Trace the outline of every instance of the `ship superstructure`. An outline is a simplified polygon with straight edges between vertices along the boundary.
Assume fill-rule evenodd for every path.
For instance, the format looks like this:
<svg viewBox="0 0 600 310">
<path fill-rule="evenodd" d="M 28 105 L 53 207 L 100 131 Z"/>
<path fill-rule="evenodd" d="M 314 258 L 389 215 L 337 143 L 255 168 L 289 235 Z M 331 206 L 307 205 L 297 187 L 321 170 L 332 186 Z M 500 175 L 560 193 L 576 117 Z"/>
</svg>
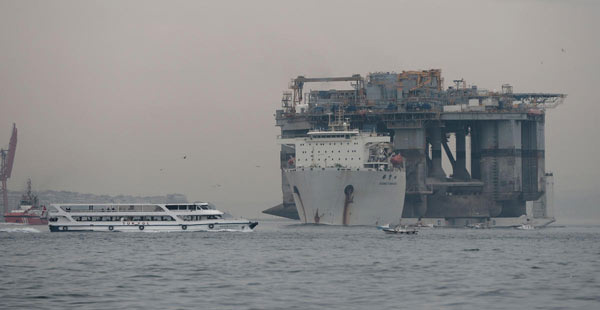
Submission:
<svg viewBox="0 0 600 310">
<path fill-rule="evenodd" d="M 499 91 L 481 89 L 474 85 L 469 85 L 462 79 L 453 81 L 453 85 L 444 88 L 440 69 L 418 71 L 386 72 L 371 73 L 365 77 L 357 74 L 345 77 L 311 78 L 300 76 L 290 82 L 290 91 L 283 92 L 282 109 L 275 111 L 276 123 L 281 129 L 281 136 L 285 138 L 306 138 L 314 128 L 324 128 L 328 123 L 331 113 L 342 109 L 350 127 L 361 131 L 389 135 L 394 152 L 403 156 L 406 172 L 405 204 L 403 211 L 403 223 L 419 222 L 443 226 L 463 226 L 483 223 L 490 226 L 519 224 L 523 216 L 532 218 L 546 212 L 535 212 L 530 216 L 526 213 L 526 203 L 536 202 L 537 209 L 545 208 L 546 195 L 545 146 L 545 111 L 562 103 L 567 95 L 556 93 L 516 93 L 511 85 L 504 84 Z M 296 149 L 284 144 L 281 149 L 283 203 L 263 212 L 290 218 L 302 219 L 303 215 L 296 213 L 296 199 L 285 175 L 289 159 L 299 156 Z M 311 90 L 304 93 L 306 83 L 339 82 L 350 81 L 350 89 Z M 551 217 L 537 218 L 541 225 L 553 221 Z M 442 160 L 450 163 L 444 168 Z"/>
<path fill-rule="evenodd" d="M 292 138 L 281 138 L 279 142 L 295 150 L 295 156 L 288 160 L 287 167 L 283 169 L 286 182 L 289 186 L 301 221 L 305 223 L 340 225 L 373 225 L 400 221 L 404 203 L 405 173 L 401 156 L 394 153 L 389 136 L 370 132 L 361 132 L 356 129 L 350 129 L 347 121 L 343 120 L 340 111 L 335 122 L 329 122 L 329 130 L 310 130 L 306 137 Z"/>
</svg>

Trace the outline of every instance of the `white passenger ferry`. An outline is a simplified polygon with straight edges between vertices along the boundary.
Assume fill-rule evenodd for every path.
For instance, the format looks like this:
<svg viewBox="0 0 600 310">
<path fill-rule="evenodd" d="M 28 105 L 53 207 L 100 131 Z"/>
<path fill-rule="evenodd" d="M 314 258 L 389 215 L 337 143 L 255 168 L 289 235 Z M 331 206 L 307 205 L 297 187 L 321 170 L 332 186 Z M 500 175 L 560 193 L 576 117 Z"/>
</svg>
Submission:
<svg viewBox="0 0 600 310">
<path fill-rule="evenodd" d="M 52 204 L 50 209 L 48 226 L 51 232 L 84 231 L 149 231 L 153 232 L 162 231 L 252 231 L 259 223 L 243 219 L 224 219 L 224 213 L 218 210 L 211 203 L 188 203 L 166 204 L 147 204 Z"/>
</svg>

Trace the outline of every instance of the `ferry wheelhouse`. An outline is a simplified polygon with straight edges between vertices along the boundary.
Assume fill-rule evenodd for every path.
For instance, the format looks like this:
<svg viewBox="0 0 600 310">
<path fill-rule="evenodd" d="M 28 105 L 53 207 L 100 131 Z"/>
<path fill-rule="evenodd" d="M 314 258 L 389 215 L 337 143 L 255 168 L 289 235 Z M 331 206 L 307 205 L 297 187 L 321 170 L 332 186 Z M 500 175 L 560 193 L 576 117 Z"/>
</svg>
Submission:
<svg viewBox="0 0 600 310">
<path fill-rule="evenodd" d="M 171 231 L 252 231 L 259 223 L 243 219 L 232 219 L 226 218 L 224 213 L 218 210 L 211 203 L 146 204 L 52 204 L 50 208 L 48 224 L 51 232 L 81 231 Z"/>
</svg>

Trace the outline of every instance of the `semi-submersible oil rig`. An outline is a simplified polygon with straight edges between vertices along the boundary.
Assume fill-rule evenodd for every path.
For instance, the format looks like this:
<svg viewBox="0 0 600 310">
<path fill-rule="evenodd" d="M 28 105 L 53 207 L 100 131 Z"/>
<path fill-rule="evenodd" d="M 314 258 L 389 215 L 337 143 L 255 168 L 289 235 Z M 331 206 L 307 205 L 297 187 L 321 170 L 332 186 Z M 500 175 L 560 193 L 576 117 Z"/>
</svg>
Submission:
<svg viewBox="0 0 600 310">
<path fill-rule="evenodd" d="M 512 226 L 539 220 L 538 225 L 546 225 L 554 220 L 549 207 L 551 200 L 552 174 L 545 171 L 545 111 L 563 102 L 567 95 L 555 93 L 514 93 L 511 85 L 504 84 L 500 91 L 490 91 L 467 85 L 463 79 L 454 81 L 452 86 L 444 88 L 440 69 L 422 71 L 382 72 L 368 74 L 365 78 L 361 76 L 313 78 L 299 76 L 291 81 L 290 90 L 283 93 L 282 108 L 276 111 L 276 125 L 281 128 L 281 136 L 285 138 L 303 137 L 311 129 L 326 128 L 331 115 L 342 110 L 351 127 L 366 131 L 390 134 L 395 152 L 403 156 L 406 168 L 406 193 L 402 220 L 408 223 L 418 221 L 443 226 L 464 226 L 484 224 L 491 226 Z M 293 219 L 299 219 L 290 188 L 282 172 L 283 203 L 262 212 Z M 311 90 L 304 94 L 304 85 L 310 82 L 350 82 L 351 89 Z M 295 155 L 293 148 L 282 144 L 280 155 L 280 165 L 283 170 Z M 453 171 L 443 171 L 442 152 L 446 155 Z"/>
</svg>

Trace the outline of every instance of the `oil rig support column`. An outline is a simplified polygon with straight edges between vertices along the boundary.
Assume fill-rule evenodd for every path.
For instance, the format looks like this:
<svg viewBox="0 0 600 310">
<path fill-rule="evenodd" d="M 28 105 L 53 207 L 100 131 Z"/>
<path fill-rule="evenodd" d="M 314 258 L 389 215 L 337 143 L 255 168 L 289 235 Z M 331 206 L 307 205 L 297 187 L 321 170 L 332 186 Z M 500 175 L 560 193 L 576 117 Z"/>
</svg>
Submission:
<svg viewBox="0 0 600 310">
<path fill-rule="evenodd" d="M 424 128 L 396 128 L 394 131 L 394 149 L 402 155 L 405 161 L 407 184 L 404 208 L 403 210 L 403 218 L 414 217 L 421 217 L 425 216 L 427 209 L 427 189 L 426 185 L 427 169 L 427 163 L 425 151 L 426 141 Z"/>
<path fill-rule="evenodd" d="M 465 136 L 465 132 L 464 128 L 460 128 L 455 134 L 456 140 L 456 163 L 455 168 L 453 172 L 453 177 L 459 179 L 465 180 L 469 180 L 470 176 L 466 168 L 466 151 Z"/>
<path fill-rule="evenodd" d="M 442 162 L 441 158 L 442 154 L 441 145 L 441 127 L 433 127 L 429 129 L 430 134 L 429 137 L 432 148 L 432 157 L 431 168 L 429 172 L 429 176 L 434 178 L 445 179 L 446 175 L 442 167 Z"/>
</svg>

